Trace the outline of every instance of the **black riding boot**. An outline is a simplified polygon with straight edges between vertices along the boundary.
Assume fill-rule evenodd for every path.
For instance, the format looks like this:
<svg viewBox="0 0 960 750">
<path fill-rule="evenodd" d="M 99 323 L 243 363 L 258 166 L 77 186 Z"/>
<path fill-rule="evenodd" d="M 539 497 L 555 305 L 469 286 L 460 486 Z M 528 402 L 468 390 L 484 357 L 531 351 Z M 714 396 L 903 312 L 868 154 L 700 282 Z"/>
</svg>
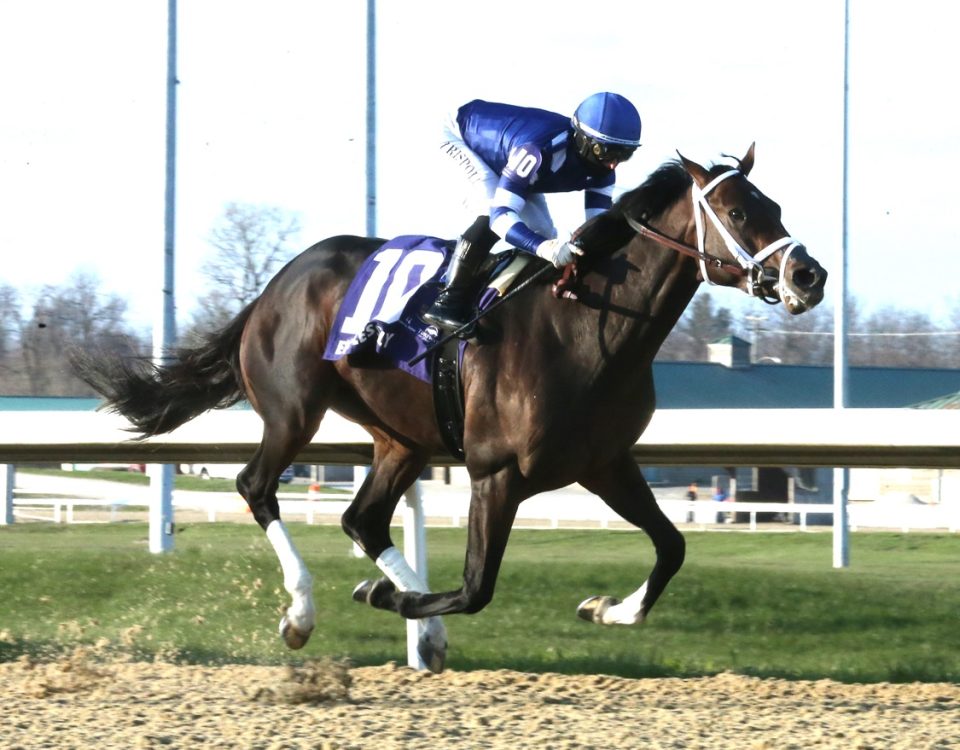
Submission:
<svg viewBox="0 0 960 750">
<path fill-rule="evenodd" d="M 446 274 L 447 282 L 435 301 L 423 314 L 423 319 L 447 331 L 453 331 L 468 323 L 471 318 L 475 275 L 499 237 L 489 229 L 489 218 L 484 216 L 479 218 L 458 240 Z M 472 331 L 464 331 L 460 335 L 466 338 Z"/>
</svg>

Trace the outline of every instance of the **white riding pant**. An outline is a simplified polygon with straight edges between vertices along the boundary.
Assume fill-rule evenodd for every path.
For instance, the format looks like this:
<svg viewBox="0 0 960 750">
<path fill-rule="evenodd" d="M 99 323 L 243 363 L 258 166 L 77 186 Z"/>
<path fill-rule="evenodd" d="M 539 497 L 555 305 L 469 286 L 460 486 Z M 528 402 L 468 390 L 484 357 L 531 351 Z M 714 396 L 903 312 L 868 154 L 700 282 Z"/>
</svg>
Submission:
<svg viewBox="0 0 960 750">
<path fill-rule="evenodd" d="M 494 194 L 501 176 L 489 167 L 464 141 L 456 118 L 456 111 L 443 120 L 440 149 L 444 166 L 444 181 L 451 191 L 464 196 L 462 202 L 464 229 L 479 215 L 489 215 Z M 557 234 L 544 194 L 530 193 L 520 214 L 520 219 L 533 231 L 547 238 L 555 238 Z M 494 252 L 505 250 L 508 246 L 502 238 L 494 247 Z"/>
</svg>

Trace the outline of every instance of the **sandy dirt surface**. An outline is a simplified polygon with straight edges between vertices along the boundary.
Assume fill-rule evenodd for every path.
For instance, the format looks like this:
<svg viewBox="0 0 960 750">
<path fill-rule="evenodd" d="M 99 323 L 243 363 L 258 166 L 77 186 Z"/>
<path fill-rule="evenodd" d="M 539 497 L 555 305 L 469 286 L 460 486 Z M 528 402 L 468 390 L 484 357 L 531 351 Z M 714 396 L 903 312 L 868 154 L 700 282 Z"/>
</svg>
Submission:
<svg viewBox="0 0 960 750">
<path fill-rule="evenodd" d="M 315 662 L 296 667 L 188 666 L 163 663 L 98 662 L 78 654 L 58 662 L 32 663 L 27 660 L 0 664 L 0 748 L 219 748 L 343 750 L 349 748 L 481 748 L 508 749 L 731 748 L 757 750 L 800 748 L 888 749 L 960 748 L 960 684 L 846 685 L 828 681 L 802 682 L 757 679 L 727 674 L 701 679 L 628 679 L 613 677 L 522 673 L 505 670 L 429 674 L 394 665 L 356 668 L 329 662 Z"/>
</svg>

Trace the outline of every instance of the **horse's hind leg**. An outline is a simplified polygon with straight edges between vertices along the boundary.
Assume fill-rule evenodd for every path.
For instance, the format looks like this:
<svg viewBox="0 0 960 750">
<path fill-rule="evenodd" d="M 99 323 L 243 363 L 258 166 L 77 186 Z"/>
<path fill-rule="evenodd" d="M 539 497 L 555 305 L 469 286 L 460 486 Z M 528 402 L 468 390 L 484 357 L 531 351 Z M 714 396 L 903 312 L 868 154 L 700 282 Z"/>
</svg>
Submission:
<svg viewBox="0 0 960 750">
<path fill-rule="evenodd" d="M 265 424 L 263 440 L 255 455 L 238 477 L 237 488 L 248 504 L 255 519 L 264 531 L 275 552 L 282 570 L 284 587 L 291 597 L 291 603 L 280 622 L 279 631 L 287 646 L 292 649 L 302 648 L 307 642 L 315 625 L 315 608 L 312 595 L 312 578 L 290 535 L 280 517 L 279 504 L 276 495 L 279 473 L 292 461 L 299 449 L 309 441 L 309 436 L 292 452 L 275 450 L 291 437 Z M 298 444 L 299 440 L 287 444 Z"/>
<path fill-rule="evenodd" d="M 319 426 L 330 393 L 335 387 L 335 376 L 331 363 L 324 362 L 315 364 L 316 372 L 300 373 L 300 377 L 286 377 L 281 373 L 258 379 L 252 388 L 257 409 L 264 422 L 262 441 L 253 457 L 237 477 L 237 489 L 247 502 L 255 519 L 264 531 L 276 554 L 282 569 L 284 586 L 293 601 L 280 622 L 280 632 L 288 648 L 299 649 L 307 643 L 315 623 L 315 609 L 312 594 L 312 578 L 281 518 L 276 494 L 281 473 L 312 438 Z M 298 390 L 298 384 L 312 384 L 308 394 Z"/>
<path fill-rule="evenodd" d="M 428 592 L 428 586 L 423 577 L 413 570 L 393 543 L 390 533 L 390 522 L 401 495 L 414 483 L 429 459 L 429 454 L 409 448 L 384 435 L 375 433 L 374 457 L 370 471 L 352 503 L 341 519 L 343 530 L 364 550 L 386 577 L 378 581 L 363 581 L 355 588 L 353 596 L 358 601 L 371 603 L 376 598 L 395 591 Z M 432 672 L 442 672 L 448 643 L 445 628 L 439 616 L 422 620 L 418 642 L 418 651 L 421 658 Z"/>
<path fill-rule="evenodd" d="M 642 622 L 662 593 L 670 579 L 681 568 L 685 554 L 685 541 L 682 535 L 660 509 L 654 496 L 635 461 L 628 454 L 580 482 L 585 488 L 594 493 L 626 520 L 647 532 L 656 549 L 656 562 L 648 579 L 639 589 L 621 601 L 608 596 L 591 596 L 578 606 L 578 616 L 602 624 L 634 624 Z"/>
</svg>

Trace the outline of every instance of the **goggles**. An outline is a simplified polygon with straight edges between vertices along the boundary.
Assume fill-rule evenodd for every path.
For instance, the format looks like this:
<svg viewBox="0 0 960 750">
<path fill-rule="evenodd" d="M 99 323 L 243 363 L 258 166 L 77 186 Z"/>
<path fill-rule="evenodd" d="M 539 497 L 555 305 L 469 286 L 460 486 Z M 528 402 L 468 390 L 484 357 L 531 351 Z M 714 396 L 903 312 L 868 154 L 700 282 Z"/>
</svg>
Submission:
<svg viewBox="0 0 960 750">
<path fill-rule="evenodd" d="M 608 144 L 597 141 L 594 141 L 591 147 L 592 154 L 600 161 L 606 163 L 615 162 L 620 163 L 626 161 L 631 157 L 638 147 L 615 144 Z"/>
</svg>

